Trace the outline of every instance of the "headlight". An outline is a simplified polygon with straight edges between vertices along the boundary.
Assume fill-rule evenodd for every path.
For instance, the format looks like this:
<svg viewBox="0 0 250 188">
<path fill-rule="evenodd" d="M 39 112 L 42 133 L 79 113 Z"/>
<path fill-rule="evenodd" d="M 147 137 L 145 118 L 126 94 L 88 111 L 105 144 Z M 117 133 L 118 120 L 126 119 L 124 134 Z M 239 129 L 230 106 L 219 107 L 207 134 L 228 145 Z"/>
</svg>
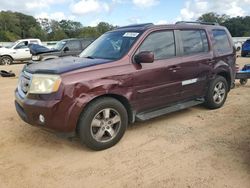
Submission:
<svg viewBox="0 0 250 188">
<path fill-rule="evenodd" d="M 30 88 L 29 93 L 34 94 L 47 94 L 52 93 L 58 91 L 61 81 L 61 79 L 59 75 L 55 75 L 41 74 L 34 74 L 32 77 L 31 84 Z"/>
<path fill-rule="evenodd" d="M 32 60 L 35 61 L 39 61 L 40 60 L 40 56 L 32 56 Z"/>
</svg>

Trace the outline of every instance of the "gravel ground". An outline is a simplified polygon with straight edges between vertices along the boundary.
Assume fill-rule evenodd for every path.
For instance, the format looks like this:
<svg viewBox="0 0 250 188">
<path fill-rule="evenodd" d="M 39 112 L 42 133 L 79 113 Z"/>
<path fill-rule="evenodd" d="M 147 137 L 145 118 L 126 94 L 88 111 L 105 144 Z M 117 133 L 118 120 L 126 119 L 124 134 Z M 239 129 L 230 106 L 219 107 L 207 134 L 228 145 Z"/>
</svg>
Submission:
<svg viewBox="0 0 250 188">
<path fill-rule="evenodd" d="M 236 88 L 231 91 L 223 108 L 211 111 L 199 106 L 167 115 L 142 123 L 137 123 L 129 127 L 123 139 L 115 146 L 105 151 L 95 152 L 81 146 L 78 139 L 69 140 L 60 138 L 54 134 L 26 124 L 16 114 L 14 106 L 14 92 L 17 82 L 17 78 L 0 78 L 0 128 L 0 187 L 37 187 L 87 187 L 125 187 L 129 188 L 134 187 L 209 187 L 250 188 L 250 83 L 241 87 L 237 81 Z M 24 65 L 14 65 L 10 66 L 0 66 L 0 69 L 11 70 L 18 73 Z M 250 61 L 250 58 L 238 58 L 237 63 L 242 65 Z"/>
</svg>

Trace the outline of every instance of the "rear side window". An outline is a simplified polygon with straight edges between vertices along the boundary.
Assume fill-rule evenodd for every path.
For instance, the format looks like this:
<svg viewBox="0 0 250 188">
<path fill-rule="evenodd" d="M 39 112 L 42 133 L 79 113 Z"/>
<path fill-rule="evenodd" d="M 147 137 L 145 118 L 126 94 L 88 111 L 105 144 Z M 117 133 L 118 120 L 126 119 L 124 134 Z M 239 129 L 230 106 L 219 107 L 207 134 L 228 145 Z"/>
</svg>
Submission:
<svg viewBox="0 0 250 188">
<path fill-rule="evenodd" d="M 204 52 L 208 52 L 209 51 L 208 42 L 205 31 L 203 30 L 181 30 L 180 32 L 181 34 L 181 38 L 183 46 L 183 54 L 186 55 L 190 55 Z"/>
<path fill-rule="evenodd" d="M 226 53 L 231 51 L 232 49 L 229 42 L 227 34 L 225 31 L 226 30 L 213 30 L 212 33 L 213 31 L 214 43 L 214 48 L 217 52 L 222 53 Z"/>
<path fill-rule="evenodd" d="M 156 60 L 171 58 L 171 57 L 175 56 L 176 52 L 175 51 L 175 44 L 174 35 L 173 31 L 163 31 L 159 32 L 156 32 L 152 33 L 144 40 L 142 44 L 139 48 L 136 54 L 137 54 L 142 51 L 152 51 L 154 54 Z"/>
<path fill-rule="evenodd" d="M 67 41 L 69 42 L 65 45 L 69 48 L 70 51 L 78 50 L 81 50 L 81 45 L 80 41 Z"/>
<path fill-rule="evenodd" d="M 81 42 L 83 50 L 84 49 L 92 43 L 94 41 L 91 39 L 85 39 L 87 40 L 82 40 Z"/>
</svg>

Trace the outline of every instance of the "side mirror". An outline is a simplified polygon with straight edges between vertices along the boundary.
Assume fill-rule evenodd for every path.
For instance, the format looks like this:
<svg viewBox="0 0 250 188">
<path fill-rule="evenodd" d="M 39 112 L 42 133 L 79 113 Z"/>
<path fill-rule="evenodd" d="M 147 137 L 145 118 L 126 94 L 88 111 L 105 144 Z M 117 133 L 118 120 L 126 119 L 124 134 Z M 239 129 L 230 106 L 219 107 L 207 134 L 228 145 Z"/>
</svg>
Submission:
<svg viewBox="0 0 250 188">
<path fill-rule="evenodd" d="M 70 48 L 66 47 L 62 50 L 65 52 L 69 51 L 69 49 Z"/>
<path fill-rule="evenodd" d="M 141 63 L 153 63 L 154 61 L 154 53 L 150 51 L 143 51 L 141 52 L 136 55 L 135 55 L 134 59 L 136 63 L 140 64 Z"/>
</svg>

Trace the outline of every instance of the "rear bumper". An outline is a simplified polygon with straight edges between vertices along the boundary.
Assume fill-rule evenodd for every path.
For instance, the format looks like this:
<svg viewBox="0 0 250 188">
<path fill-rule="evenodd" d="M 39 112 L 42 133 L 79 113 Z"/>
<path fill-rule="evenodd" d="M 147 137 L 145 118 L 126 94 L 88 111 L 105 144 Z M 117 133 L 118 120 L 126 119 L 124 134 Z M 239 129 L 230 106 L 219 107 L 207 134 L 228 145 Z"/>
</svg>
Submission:
<svg viewBox="0 0 250 188">
<path fill-rule="evenodd" d="M 242 49 L 241 52 L 241 54 L 245 54 L 246 55 L 250 54 L 250 50 L 246 50 Z"/>
<path fill-rule="evenodd" d="M 82 109 L 82 106 L 73 102 L 75 101 L 61 100 L 52 100 L 48 101 L 44 100 L 36 100 L 34 99 L 22 98 L 19 94 L 17 90 L 15 92 L 15 104 L 16 110 L 21 119 L 27 123 L 32 125 L 41 127 L 59 132 L 65 133 L 69 133 L 74 132 L 77 125 L 78 119 Z M 44 117 L 45 121 L 41 122 L 39 118 L 40 114 Z"/>
<path fill-rule="evenodd" d="M 250 79 L 250 72 L 237 72 L 236 75 L 236 79 Z"/>
</svg>

